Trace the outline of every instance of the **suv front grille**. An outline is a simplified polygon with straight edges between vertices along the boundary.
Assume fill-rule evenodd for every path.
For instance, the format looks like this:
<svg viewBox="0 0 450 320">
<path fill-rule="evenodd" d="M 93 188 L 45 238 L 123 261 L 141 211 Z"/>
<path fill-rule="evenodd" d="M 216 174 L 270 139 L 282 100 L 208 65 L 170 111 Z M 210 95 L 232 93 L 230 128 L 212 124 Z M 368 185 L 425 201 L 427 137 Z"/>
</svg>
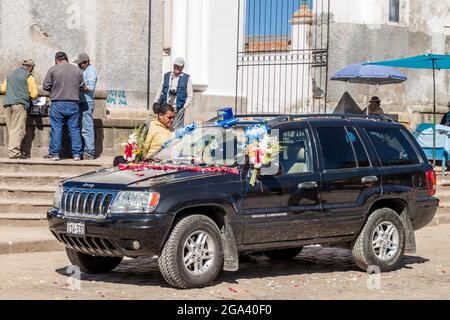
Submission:
<svg viewBox="0 0 450 320">
<path fill-rule="evenodd" d="M 61 212 L 65 215 L 71 216 L 105 218 L 109 212 L 114 198 L 114 193 L 98 191 L 94 192 L 93 191 L 69 190 L 65 190 L 62 196 L 61 205 Z"/>
</svg>

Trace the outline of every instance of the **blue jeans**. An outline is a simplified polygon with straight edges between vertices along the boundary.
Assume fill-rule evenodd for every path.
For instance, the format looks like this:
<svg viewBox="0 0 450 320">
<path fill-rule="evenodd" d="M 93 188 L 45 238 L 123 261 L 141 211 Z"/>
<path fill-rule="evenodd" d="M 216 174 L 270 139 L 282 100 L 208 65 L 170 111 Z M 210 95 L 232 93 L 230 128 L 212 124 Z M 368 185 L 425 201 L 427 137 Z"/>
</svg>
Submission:
<svg viewBox="0 0 450 320">
<path fill-rule="evenodd" d="M 64 122 L 67 122 L 72 146 L 72 155 L 75 156 L 77 155 L 82 156 L 82 147 L 79 123 L 80 119 L 80 114 L 78 102 L 66 101 L 53 101 L 50 110 L 51 136 L 49 150 L 49 155 L 59 155 L 61 151 L 62 138 L 62 134 Z"/>
<path fill-rule="evenodd" d="M 80 105 L 80 114 L 82 127 L 82 131 L 81 131 L 83 139 L 84 154 L 91 156 L 95 156 L 95 133 L 93 113 L 94 109 L 94 104 L 93 100 L 88 102 L 80 102 L 79 107 Z"/>
</svg>

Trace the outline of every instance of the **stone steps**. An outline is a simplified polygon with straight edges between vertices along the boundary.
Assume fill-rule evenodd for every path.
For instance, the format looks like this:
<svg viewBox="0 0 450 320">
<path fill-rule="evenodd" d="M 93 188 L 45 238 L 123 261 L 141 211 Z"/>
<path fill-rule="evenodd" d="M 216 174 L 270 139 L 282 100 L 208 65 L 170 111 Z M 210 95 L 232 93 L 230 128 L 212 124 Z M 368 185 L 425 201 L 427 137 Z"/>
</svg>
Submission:
<svg viewBox="0 0 450 320">
<path fill-rule="evenodd" d="M 69 176 L 73 176 L 101 169 L 105 167 L 112 166 L 112 159 L 109 161 L 106 159 L 87 161 L 74 162 L 73 160 L 51 161 L 35 160 L 34 159 L 28 160 L 12 160 L 0 159 L 0 175 L 3 174 L 22 173 L 26 176 L 30 173 L 60 173 Z"/>
<path fill-rule="evenodd" d="M 52 207 L 54 192 L 59 182 L 65 179 L 108 167 L 112 165 L 112 159 L 108 158 L 103 158 L 98 160 L 75 162 L 72 160 L 66 160 L 54 162 L 41 159 L 18 160 L 0 159 L 0 220 L 39 220 L 46 219 L 47 211 Z"/>
<path fill-rule="evenodd" d="M 36 252 L 59 251 L 64 250 L 64 246 L 55 239 L 53 235 L 49 232 L 46 221 L 25 221 L 27 222 L 11 220 L 12 221 L 0 221 L 0 254 L 10 254 Z"/>
<path fill-rule="evenodd" d="M 5 186 L 0 185 L 0 199 L 5 200 L 13 200 L 19 202 L 24 199 L 31 200 L 45 200 L 52 201 L 53 197 L 56 187 L 48 186 L 37 186 L 39 187 L 31 186 L 27 186 L 23 187 L 19 186 Z"/>
<path fill-rule="evenodd" d="M 6 221 L 22 221 L 27 224 L 32 222 L 35 221 L 41 221 L 46 222 L 46 212 L 44 213 L 22 213 L 18 214 L 14 212 L 15 213 L 0 213 L 0 224 L 1 224 Z"/>
<path fill-rule="evenodd" d="M 45 218 L 46 213 L 51 206 L 53 201 L 49 200 L 36 199 L 32 200 L 25 199 L 19 202 L 20 201 L 9 199 L 10 200 L 0 199 L 0 214 L 9 214 L 9 215 L 13 214 L 19 217 L 23 213 L 32 213 L 42 218 Z"/>
<path fill-rule="evenodd" d="M 0 173 L 0 186 L 18 187 L 23 186 L 29 185 L 31 180 L 32 185 L 45 186 L 56 186 L 62 181 L 73 176 L 69 174 L 59 173 L 51 173 L 53 172 L 45 173 L 37 173 L 31 172 L 26 174 L 18 172 L 19 173 Z"/>
</svg>

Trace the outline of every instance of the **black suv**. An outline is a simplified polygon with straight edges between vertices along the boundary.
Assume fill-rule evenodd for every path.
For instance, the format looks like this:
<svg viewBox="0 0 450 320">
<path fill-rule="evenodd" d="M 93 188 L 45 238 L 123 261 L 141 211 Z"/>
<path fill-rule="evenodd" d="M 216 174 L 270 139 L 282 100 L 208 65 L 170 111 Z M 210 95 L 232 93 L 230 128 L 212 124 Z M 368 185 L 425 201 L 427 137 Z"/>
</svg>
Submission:
<svg viewBox="0 0 450 320">
<path fill-rule="evenodd" d="M 238 173 L 148 170 L 140 172 L 126 171 L 113 168 L 98 171 L 64 181 L 56 191 L 53 208 L 48 212 L 49 227 L 55 237 L 65 245 L 69 260 L 87 273 L 107 273 L 117 267 L 124 257 L 158 256 L 161 273 L 170 285 L 180 288 L 203 287 L 214 281 L 222 269 L 228 271 L 238 271 L 240 254 L 259 252 L 274 260 L 295 258 L 305 246 L 318 244 L 344 247 L 352 250 L 357 265 L 363 270 L 376 265 L 384 272 L 396 268 L 405 253 L 415 253 L 415 231 L 428 225 L 435 216 L 439 202 L 436 197 L 436 174 L 419 145 L 405 127 L 386 118 L 343 115 L 319 115 L 321 116 L 238 117 L 239 121 L 231 128 L 218 127 L 212 122 L 205 123 L 190 135 L 171 141 L 152 158 L 155 162 L 181 166 L 193 163 L 186 150 L 192 150 L 204 160 L 203 165 L 221 165 L 235 168 Z M 265 125 L 278 135 L 282 150 L 271 174 L 261 172 L 254 187 L 248 185 L 249 175 L 242 146 L 238 141 L 245 129 L 259 123 Z M 215 136 L 215 148 L 206 142 Z"/>
</svg>

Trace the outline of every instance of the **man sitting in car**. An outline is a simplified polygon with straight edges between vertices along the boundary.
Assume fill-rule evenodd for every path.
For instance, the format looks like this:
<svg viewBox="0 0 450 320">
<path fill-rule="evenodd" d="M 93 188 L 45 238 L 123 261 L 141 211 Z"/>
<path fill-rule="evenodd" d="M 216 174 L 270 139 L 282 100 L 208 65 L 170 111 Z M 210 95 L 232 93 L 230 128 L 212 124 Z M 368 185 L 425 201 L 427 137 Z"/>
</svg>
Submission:
<svg viewBox="0 0 450 320">
<path fill-rule="evenodd" d="M 154 110 L 156 116 L 151 123 L 144 147 L 144 153 L 147 159 L 156 152 L 160 150 L 165 143 L 169 141 L 173 137 L 173 133 L 171 129 L 175 117 L 174 108 L 170 105 L 163 105 L 159 106 L 155 105 Z"/>
</svg>

